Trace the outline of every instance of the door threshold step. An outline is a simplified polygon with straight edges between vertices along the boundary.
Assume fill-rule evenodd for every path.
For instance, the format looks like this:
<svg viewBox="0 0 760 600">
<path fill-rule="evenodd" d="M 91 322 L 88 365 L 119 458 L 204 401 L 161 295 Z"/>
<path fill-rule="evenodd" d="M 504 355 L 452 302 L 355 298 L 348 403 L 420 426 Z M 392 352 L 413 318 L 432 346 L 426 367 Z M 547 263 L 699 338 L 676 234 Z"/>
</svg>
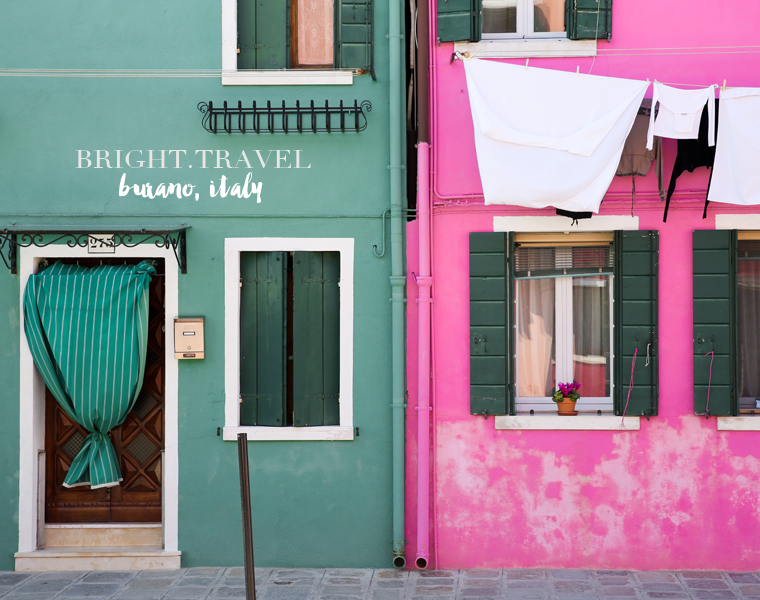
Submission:
<svg viewBox="0 0 760 600">
<path fill-rule="evenodd" d="M 162 523 L 66 523 L 64 524 L 46 524 L 44 534 L 44 545 L 46 549 L 65 547 L 83 547 L 87 548 L 102 547 L 163 547 Z"/>
<path fill-rule="evenodd" d="M 122 570 L 157 570 L 180 569 L 181 551 L 167 551 L 160 547 L 149 546 L 141 547 L 85 547 L 77 546 L 75 547 L 59 547 L 42 549 L 32 552 L 19 552 L 15 554 L 15 571 L 81 571 Z"/>
</svg>

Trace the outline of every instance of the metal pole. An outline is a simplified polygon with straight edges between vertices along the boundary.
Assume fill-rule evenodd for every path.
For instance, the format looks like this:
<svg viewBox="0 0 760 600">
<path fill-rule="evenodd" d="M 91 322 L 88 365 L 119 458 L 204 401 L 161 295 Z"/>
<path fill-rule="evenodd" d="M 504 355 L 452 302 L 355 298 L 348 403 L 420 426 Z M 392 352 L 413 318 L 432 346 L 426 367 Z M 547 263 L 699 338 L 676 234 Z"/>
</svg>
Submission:
<svg viewBox="0 0 760 600">
<path fill-rule="evenodd" d="M 246 591 L 246 600 L 256 600 L 252 527 L 248 451 L 246 433 L 239 433 L 238 438 L 239 468 L 240 474 L 242 520 L 243 526 L 245 583 Z"/>
</svg>

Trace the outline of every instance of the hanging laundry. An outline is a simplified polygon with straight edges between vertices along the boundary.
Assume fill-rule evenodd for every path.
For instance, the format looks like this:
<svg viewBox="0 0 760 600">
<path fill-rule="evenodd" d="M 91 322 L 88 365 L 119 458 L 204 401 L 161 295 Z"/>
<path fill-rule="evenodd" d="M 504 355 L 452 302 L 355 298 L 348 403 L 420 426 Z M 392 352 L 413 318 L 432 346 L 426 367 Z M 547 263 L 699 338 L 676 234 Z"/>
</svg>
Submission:
<svg viewBox="0 0 760 600">
<path fill-rule="evenodd" d="M 712 179 L 708 194 L 708 201 L 722 202 L 740 205 L 760 205 L 760 88 L 735 88 L 721 91 L 720 112 L 720 125 Z"/>
<path fill-rule="evenodd" d="M 715 131 L 718 126 L 718 101 L 716 100 L 715 118 L 713 122 L 709 117 L 709 107 L 703 107 L 697 139 L 678 139 L 677 153 L 667 193 L 663 222 L 666 222 L 671 198 L 675 190 L 677 178 L 685 171 L 693 172 L 695 168 L 704 167 L 712 168 L 715 160 L 717 145 L 710 145 L 709 138 L 715 139 Z M 711 188 L 712 171 L 708 183 L 708 192 Z M 721 112 L 721 121 L 723 116 Z"/>
<path fill-rule="evenodd" d="M 700 118 L 703 108 L 707 105 L 710 123 L 713 124 L 715 116 L 715 84 L 706 88 L 693 90 L 685 90 L 669 86 L 655 81 L 653 89 L 652 107 L 656 108 L 659 101 L 659 109 L 655 119 L 655 113 L 651 112 L 646 147 L 651 150 L 653 146 L 653 137 L 657 136 L 675 139 L 697 139 L 700 125 Z M 710 146 L 715 145 L 714 130 L 710 127 L 708 142 Z"/>
<path fill-rule="evenodd" d="M 464 61 L 473 120 L 476 151 L 486 204 L 506 204 L 537 208 L 550 206 L 576 212 L 597 211 L 618 166 L 625 142 L 647 87 L 647 82 L 555 71 L 475 59 Z"/>
<path fill-rule="evenodd" d="M 651 99 L 644 99 L 625 143 L 619 165 L 616 172 L 616 176 L 623 177 L 632 177 L 632 192 L 634 202 L 636 193 L 635 176 L 645 177 L 654 161 L 655 165 L 655 174 L 657 178 L 659 192 L 661 200 L 665 200 L 665 194 L 662 168 L 663 164 L 662 139 L 658 136 L 654 138 L 653 148 L 648 150 L 646 146 L 651 108 Z"/>
</svg>

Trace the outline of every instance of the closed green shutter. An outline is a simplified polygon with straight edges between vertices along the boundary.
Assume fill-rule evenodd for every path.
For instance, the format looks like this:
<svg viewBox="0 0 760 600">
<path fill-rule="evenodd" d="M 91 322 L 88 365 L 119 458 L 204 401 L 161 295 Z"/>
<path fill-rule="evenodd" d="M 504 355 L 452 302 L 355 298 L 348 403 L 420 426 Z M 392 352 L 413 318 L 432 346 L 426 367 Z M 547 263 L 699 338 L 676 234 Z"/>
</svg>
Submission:
<svg viewBox="0 0 760 600">
<path fill-rule="evenodd" d="M 736 231 L 718 231 L 694 230 L 693 235 L 693 288 L 694 408 L 695 414 L 705 414 L 709 385 L 709 415 L 724 416 L 738 414 L 738 399 L 736 395 L 736 353 L 735 308 L 736 272 L 735 263 Z"/>
<path fill-rule="evenodd" d="M 440 42 L 469 41 L 478 42 L 481 38 L 481 20 L 482 0 L 437 0 L 437 37 Z"/>
<path fill-rule="evenodd" d="M 335 39 L 338 43 L 336 55 L 336 68 L 344 68 L 359 69 L 373 73 L 373 5 L 371 0 L 344 0 L 340 2 L 339 29 L 336 33 Z"/>
<path fill-rule="evenodd" d="M 615 386 L 614 401 L 615 415 L 647 416 L 658 415 L 658 231 L 616 231 L 614 238 L 615 251 L 614 312 L 615 346 Z M 636 359 L 633 375 L 633 388 L 629 392 L 634 354 Z"/>
<path fill-rule="evenodd" d="M 612 0 L 566 0 L 566 25 L 567 37 L 572 40 L 593 39 L 611 39 L 612 25 Z"/>
<path fill-rule="evenodd" d="M 338 425 L 340 421 L 339 406 L 339 288 L 340 265 L 338 252 L 295 252 L 293 263 L 293 394 L 294 426 Z"/>
<path fill-rule="evenodd" d="M 491 232 L 472 232 L 470 239 L 470 413 L 480 415 L 499 415 L 514 414 L 514 400 L 512 379 L 513 367 L 512 304 L 513 282 L 509 259 L 511 234 Z"/>
<path fill-rule="evenodd" d="M 289 67 L 289 3 L 285 0 L 237 0 L 238 49 L 238 69 L 284 69 Z"/>
<path fill-rule="evenodd" d="M 284 367 L 284 319 L 285 281 L 285 254 L 281 252 L 244 252 L 240 256 L 241 282 L 241 309 L 240 374 L 241 408 L 240 419 L 241 425 L 285 426 Z"/>
</svg>

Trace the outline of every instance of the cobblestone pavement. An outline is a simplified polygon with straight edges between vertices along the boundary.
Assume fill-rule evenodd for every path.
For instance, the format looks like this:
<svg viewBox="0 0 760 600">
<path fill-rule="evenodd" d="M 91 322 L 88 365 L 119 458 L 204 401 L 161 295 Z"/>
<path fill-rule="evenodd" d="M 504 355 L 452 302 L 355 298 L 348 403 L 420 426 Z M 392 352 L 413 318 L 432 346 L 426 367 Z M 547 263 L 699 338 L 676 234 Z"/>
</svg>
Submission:
<svg viewBox="0 0 760 600">
<path fill-rule="evenodd" d="M 413 571 L 354 569 L 256 569 L 257 598 L 264 600 L 606 600 L 648 600 L 652 599 L 737 600 L 760 598 L 760 578 L 757 574 L 710 571 L 650 572 L 633 572 L 618 570 L 465 570 Z M 5 600 L 61 600 L 88 598 L 98 600 L 209 600 L 245 597 L 243 568 L 195 568 L 172 571 L 112 572 L 51 572 L 32 574 L 0 571 L 0 599 Z"/>
</svg>

